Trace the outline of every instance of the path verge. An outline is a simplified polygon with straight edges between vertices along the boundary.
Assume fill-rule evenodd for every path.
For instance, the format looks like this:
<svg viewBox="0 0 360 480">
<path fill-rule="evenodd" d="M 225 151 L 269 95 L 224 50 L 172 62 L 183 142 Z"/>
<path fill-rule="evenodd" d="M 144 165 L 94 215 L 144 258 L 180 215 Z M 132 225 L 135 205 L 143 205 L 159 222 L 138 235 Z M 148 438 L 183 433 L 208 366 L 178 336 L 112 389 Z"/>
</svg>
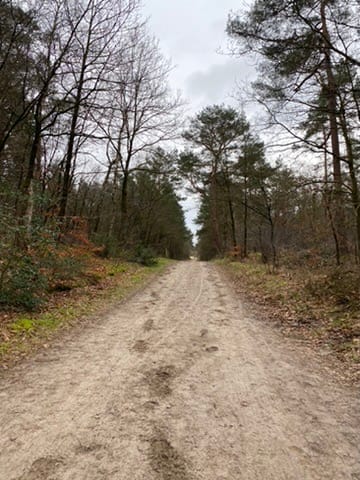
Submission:
<svg viewBox="0 0 360 480">
<path fill-rule="evenodd" d="M 42 308 L 34 312 L 1 312 L 0 319 L 0 369 L 6 370 L 12 365 L 42 348 L 49 348 L 51 341 L 64 331 L 88 324 L 91 318 L 119 302 L 127 298 L 139 289 L 143 287 L 156 276 L 160 275 L 172 262 L 166 259 L 159 259 L 156 265 L 147 267 L 125 261 L 111 260 L 102 261 L 102 268 L 97 270 L 97 278 L 94 284 L 76 287 L 68 291 L 54 292 Z"/>
<path fill-rule="evenodd" d="M 360 309 L 354 294 L 351 299 L 351 288 L 347 289 L 349 296 L 345 296 L 345 283 L 336 277 L 336 272 L 318 271 L 311 271 L 304 269 L 294 269 L 290 270 L 280 269 L 276 272 L 271 272 L 267 266 L 250 260 L 242 262 L 230 262 L 226 260 L 216 261 L 231 280 L 238 294 L 258 307 L 259 311 L 263 310 L 264 318 L 273 322 L 286 334 L 307 342 L 326 357 L 326 353 L 336 365 L 339 374 L 352 383 L 360 383 Z"/>
</svg>

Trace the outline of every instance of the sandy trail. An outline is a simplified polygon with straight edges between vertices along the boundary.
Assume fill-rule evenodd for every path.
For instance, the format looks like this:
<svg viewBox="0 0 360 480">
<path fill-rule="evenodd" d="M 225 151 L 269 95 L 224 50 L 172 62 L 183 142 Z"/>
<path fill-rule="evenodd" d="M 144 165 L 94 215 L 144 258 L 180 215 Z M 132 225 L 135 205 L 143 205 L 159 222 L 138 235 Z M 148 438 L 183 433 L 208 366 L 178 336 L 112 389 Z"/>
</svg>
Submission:
<svg viewBox="0 0 360 480">
<path fill-rule="evenodd" d="M 184 262 L 175 265 L 163 276 L 129 300 L 62 346 L 58 344 L 8 373 L 0 383 L 0 480 L 118 480 L 198 480 L 202 479 L 287 480 L 360 480 L 360 410 L 357 392 L 339 385 L 321 368 L 312 352 L 300 344 L 287 339 L 245 310 L 214 265 L 197 262 Z"/>
</svg>

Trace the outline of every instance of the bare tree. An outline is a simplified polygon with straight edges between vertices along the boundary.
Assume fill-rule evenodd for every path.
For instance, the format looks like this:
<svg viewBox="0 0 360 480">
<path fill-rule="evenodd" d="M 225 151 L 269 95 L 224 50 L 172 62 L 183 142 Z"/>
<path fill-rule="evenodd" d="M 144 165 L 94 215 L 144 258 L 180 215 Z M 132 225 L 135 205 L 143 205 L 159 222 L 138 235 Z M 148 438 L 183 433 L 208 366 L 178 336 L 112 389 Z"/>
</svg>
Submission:
<svg viewBox="0 0 360 480">
<path fill-rule="evenodd" d="M 42 0 L 41 5 L 36 1 L 37 11 L 36 10 L 37 20 L 41 33 L 37 47 L 37 57 L 38 61 L 37 68 L 37 83 L 33 88 L 32 96 L 29 100 L 28 114 L 33 124 L 33 131 L 29 158 L 21 189 L 24 201 L 19 213 L 25 218 L 25 223 L 29 226 L 32 220 L 33 190 L 33 184 L 37 163 L 41 157 L 41 141 L 44 131 L 54 124 L 62 111 L 59 107 L 55 86 L 62 67 L 68 56 L 75 38 L 76 32 L 84 18 L 87 9 L 81 10 L 70 25 L 63 16 L 64 7 L 68 2 Z M 87 8 L 90 6 L 88 1 Z"/>
<path fill-rule="evenodd" d="M 67 65 L 71 75 L 69 97 L 72 104 L 71 117 L 64 162 L 63 181 L 59 209 L 59 216 L 63 217 L 66 212 L 67 201 L 72 181 L 71 174 L 74 164 L 76 147 L 75 143 L 77 137 L 86 137 L 82 120 L 86 117 L 89 109 L 103 109 L 99 94 L 105 87 L 112 88 L 106 82 L 106 78 L 113 69 L 113 57 L 119 56 L 127 45 L 127 41 L 125 33 L 129 32 L 134 22 L 134 17 L 138 8 L 138 0 L 90 0 L 87 5 L 77 4 L 68 6 L 66 13 L 69 24 L 73 24 L 74 9 L 86 8 L 84 18 L 76 32 L 75 39 L 72 49 L 72 55 Z M 79 123 L 82 127 L 79 132 Z"/>
<path fill-rule="evenodd" d="M 125 238 L 128 210 L 128 184 L 131 173 L 137 169 L 144 167 L 146 154 L 152 151 L 156 145 L 174 138 L 178 135 L 179 121 L 181 114 L 182 101 L 179 96 L 172 96 L 168 86 L 168 76 L 171 70 L 171 65 L 165 60 L 160 51 L 157 43 L 148 33 L 145 24 L 140 24 L 131 31 L 128 41 L 128 48 L 117 56 L 117 64 L 111 77 L 111 89 L 107 91 L 108 101 L 107 122 L 99 121 L 99 128 L 108 140 L 108 154 L 111 167 L 111 174 L 116 182 L 121 181 L 119 205 L 121 230 Z"/>
</svg>

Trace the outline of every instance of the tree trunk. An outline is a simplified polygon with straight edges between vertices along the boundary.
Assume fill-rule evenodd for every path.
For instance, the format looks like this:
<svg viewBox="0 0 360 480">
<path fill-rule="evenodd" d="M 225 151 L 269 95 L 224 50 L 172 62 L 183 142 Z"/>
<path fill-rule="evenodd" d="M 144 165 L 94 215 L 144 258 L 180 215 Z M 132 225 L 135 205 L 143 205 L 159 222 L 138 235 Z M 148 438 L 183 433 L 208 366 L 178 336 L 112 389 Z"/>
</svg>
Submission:
<svg viewBox="0 0 360 480">
<path fill-rule="evenodd" d="M 101 217 L 100 216 L 101 210 L 103 206 L 104 196 L 102 194 L 99 200 L 95 209 L 95 213 L 94 218 L 95 218 L 95 222 L 93 230 L 94 233 L 97 234 L 99 230 Z M 103 182 L 102 187 L 102 188 L 104 192 L 109 182 L 109 180 L 112 170 L 113 166 L 116 162 L 111 161 L 108 167 L 105 178 Z"/>
<path fill-rule="evenodd" d="M 121 187 L 120 210 L 120 217 L 121 239 L 122 241 L 126 241 L 127 233 L 127 229 L 128 221 L 127 223 L 128 211 L 128 189 L 129 173 L 127 169 L 123 173 L 123 177 Z"/>
<path fill-rule="evenodd" d="M 269 214 L 270 234 L 271 249 L 272 255 L 272 265 L 274 269 L 277 267 L 277 251 L 275 243 L 275 226 L 272 217 L 270 209 L 269 210 Z"/>
<path fill-rule="evenodd" d="M 236 247 L 237 245 L 236 232 L 236 228 L 235 221 L 233 204 L 231 198 L 229 198 L 228 202 L 230 217 L 231 223 L 231 227 L 232 239 L 233 247 Z"/>
<path fill-rule="evenodd" d="M 218 255 L 223 255 L 223 249 L 221 243 L 220 236 L 220 232 L 218 218 L 217 190 L 217 182 L 216 173 L 212 173 L 210 183 L 210 206 L 212 221 L 213 232 L 214 238 L 214 242 Z"/>
<path fill-rule="evenodd" d="M 44 97 L 41 97 L 36 105 L 34 119 L 34 134 L 30 152 L 29 161 L 27 169 L 21 191 L 22 195 L 22 198 L 19 204 L 18 216 L 22 218 L 24 225 L 29 229 L 32 221 L 33 213 L 33 193 L 34 195 L 33 185 L 37 163 L 39 160 L 39 155 L 42 130 L 42 106 Z"/>
<path fill-rule="evenodd" d="M 63 218 L 66 214 L 67 203 L 71 185 L 72 179 L 72 175 L 71 175 L 73 159 L 75 141 L 76 135 L 76 131 L 80 110 L 84 80 L 85 69 L 83 63 L 83 67 L 80 76 L 71 123 L 71 128 L 70 128 L 68 144 L 65 161 L 63 180 L 62 190 L 61 194 L 59 210 L 59 217 Z"/>
<path fill-rule="evenodd" d="M 108 246 L 112 239 L 113 235 L 114 235 L 116 216 L 116 210 L 114 210 L 114 207 L 116 207 L 117 201 L 118 176 L 119 177 L 118 165 L 116 164 L 114 172 L 114 176 L 112 189 L 111 202 L 112 213 L 110 217 L 110 220 L 108 232 Z"/>
<path fill-rule="evenodd" d="M 60 200 L 59 217 L 63 217 L 66 215 L 66 211 L 71 184 L 73 175 L 71 174 L 72 172 L 76 132 L 82 100 L 83 91 L 85 82 L 85 76 L 88 66 L 88 60 L 91 48 L 91 41 L 93 33 L 94 12 L 92 12 L 86 35 L 86 40 L 82 46 L 83 48 L 83 52 L 81 60 L 80 73 L 79 79 L 77 83 L 77 88 L 72 117 L 65 162 L 62 191 Z M 89 11 L 93 9 L 95 5 L 93 2 L 89 2 L 86 11 Z"/>
<path fill-rule="evenodd" d="M 331 47 L 330 36 L 327 25 L 326 13 L 325 9 L 328 2 L 327 0 L 321 0 L 320 8 L 322 27 L 322 33 L 324 41 L 323 49 L 324 51 L 324 61 L 327 83 L 325 87 L 327 92 L 327 97 L 328 115 L 330 126 L 330 134 L 332 150 L 335 204 L 333 216 L 340 246 L 340 252 L 337 256 L 337 264 L 341 263 L 341 256 L 346 250 L 346 239 L 344 223 L 344 218 L 342 206 L 342 185 L 341 162 L 339 139 L 339 135 L 337 119 L 338 114 L 337 109 L 337 88 L 336 81 L 334 76 L 331 58 Z"/>
<path fill-rule="evenodd" d="M 227 194 L 227 198 L 229 211 L 230 218 L 231 232 L 231 238 L 233 247 L 237 247 L 236 229 L 236 225 L 234 211 L 233 203 L 231 193 L 231 188 L 230 181 L 229 179 L 227 169 L 225 172 L 225 182 Z"/>
<path fill-rule="evenodd" d="M 243 249 L 242 256 L 247 259 L 248 253 L 248 205 L 248 201 L 247 182 L 245 178 L 244 193 L 244 209 L 243 230 Z"/>
<path fill-rule="evenodd" d="M 324 155 L 324 170 L 325 184 L 324 197 L 325 207 L 329 220 L 335 248 L 336 261 L 337 265 L 340 265 L 341 257 L 339 241 L 337 229 L 336 229 L 333 216 L 333 210 L 331 207 L 332 198 L 331 197 L 331 193 L 329 189 L 328 180 L 329 175 L 328 174 L 328 166 L 327 149 L 325 148 Z M 327 134 L 325 130 L 323 132 L 324 144 L 326 148 Z"/>
<path fill-rule="evenodd" d="M 356 232 L 356 257 L 357 263 L 360 263 L 360 203 L 359 188 L 357 178 L 353 148 L 352 141 L 350 137 L 346 120 L 345 115 L 345 109 L 343 105 L 342 105 L 340 118 L 342 130 L 345 142 L 347 153 L 347 162 L 349 170 L 351 185 L 351 199 L 355 214 Z"/>
</svg>

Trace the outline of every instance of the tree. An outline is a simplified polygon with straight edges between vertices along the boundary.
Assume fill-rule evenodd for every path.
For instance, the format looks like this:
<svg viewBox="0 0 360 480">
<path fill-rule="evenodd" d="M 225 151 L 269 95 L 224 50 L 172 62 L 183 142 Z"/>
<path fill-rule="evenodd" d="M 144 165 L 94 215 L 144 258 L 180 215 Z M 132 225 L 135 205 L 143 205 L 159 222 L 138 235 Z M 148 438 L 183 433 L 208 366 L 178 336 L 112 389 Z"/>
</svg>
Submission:
<svg viewBox="0 0 360 480">
<path fill-rule="evenodd" d="M 160 253 L 165 251 L 174 256 L 185 256 L 189 239 L 173 178 L 174 154 L 155 149 L 160 144 L 178 136 L 181 108 L 180 98 L 171 94 L 167 81 L 171 67 L 161 54 L 157 43 L 148 32 L 146 22 L 140 17 L 140 0 L 32 0 L 21 2 L 0 0 L 1 23 L 0 56 L 0 182 L 1 193 L 0 230 L 6 232 L 9 219 L 16 215 L 16 240 L 5 240 L 20 252 L 30 250 L 31 240 L 39 228 L 51 231 L 57 242 L 62 242 L 72 224 L 81 223 L 85 237 L 87 228 L 93 240 L 108 247 L 111 252 L 134 248 L 142 240 L 139 228 L 152 219 L 148 241 Z M 151 205 L 151 190 L 155 194 L 158 211 L 143 205 L 149 216 L 142 220 L 137 205 L 147 198 Z M 165 170 L 169 176 L 164 178 Z"/>
<path fill-rule="evenodd" d="M 270 113 L 272 121 L 282 125 L 286 130 L 302 143 L 308 145 L 308 140 L 301 129 L 302 122 L 298 123 L 294 131 L 289 125 L 289 117 L 298 120 L 319 107 L 311 101 L 311 95 L 316 98 L 320 90 L 323 92 L 331 146 L 330 154 L 332 158 L 334 193 L 334 216 L 339 246 L 335 254 L 339 264 L 341 254 L 346 251 L 346 236 L 344 223 L 343 196 L 342 155 L 340 149 L 339 87 L 336 77 L 336 64 L 340 59 L 345 60 L 350 65 L 358 65 L 352 45 L 352 40 L 357 33 L 351 24 L 351 17 L 354 13 L 355 6 L 349 7 L 340 1 L 318 0 L 266 2 L 262 0 L 257 0 L 245 14 L 230 17 L 228 24 L 228 32 L 236 42 L 234 52 L 242 54 L 251 53 L 260 57 L 260 68 L 263 80 L 257 82 L 255 87 L 260 99 Z M 285 120 L 279 121 L 279 114 Z"/>
<path fill-rule="evenodd" d="M 188 258 L 191 245 L 191 235 L 185 225 L 184 215 L 177 191 L 179 183 L 172 166 L 173 154 L 158 149 L 152 153 L 148 155 L 146 169 L 135 171 L 129 176 L 128 191 L 128 224 L 126 246 L 120 237 L 108 239 L 109 231 L 109 225 L 112 220 L 113 206 L 111 202 L 111 188 L 104 188 L 100 183 L 83 181 L 77 187 L 70 199 L 70 205 L 74 201 L 74 213 L 90 220 L 89 225 L 90 238 L 98 243 L 104 243 L 107 247 L 107 253 L 114 256 L 125 250 L 133 253 L 139 249 L 151 250 L 155 254 L 180 259 Z M 98 207 L 101 203 L 101 222 L 97 221 Z"/>
<path fill-rule="evenodd" d="M 136 244 L 140 243 L 163 256 L 178 259 L 186 259 L 189 257 L 191 244 L 191 235 L 185 225 L 184 214 L 177 194 L 173 185 L 166 176 L 162 176 L 146 171 L 136 173 L 134 179 L 135 191 L 131 209 L 134 228 L 131 230 L 136 237 L 132 241 Z"/>
<path fill-rule="evenodd" d="M 213 238 L 218 255 L 224 253 L 226 246 L 221 236 L 219 221 L 219 189 L 221 181 L 227 189 L 227 201 L 231 224 L 232 243 L 234 247 L 237 243 L 232 201 L 229 182 L 230 166 L 234 161 L 236 151 L 240 148 L 240 144 L 249 129 L 249 125 L 244 116 L 230 107 L 216 105 L 205 108 L 190 121 L 189 128 L 184 132 L 183 137 L 194 149 L 194 153 L 180 155 L 180 170 L 184 176 L 188 178 L 196 192 L 210 196 L 208 198 L 212 220 Z"/>
<path fill-rule="evenodd" d="M 30 89 L 35 87 L 35 80 L 32 70 L 35 65 L 34 57 L 31 53 L 35 43 L 38 32 L 38 27 L 34 12 L 24 10 L 13 2 L 0 0 L 1 30 L 0 53 L 0 108 L 2 113 L 0 121 L 0 155 L 3 155 L 4 149 L 14 132 L 26 117 L 31 107 L 27 102 Z"/>
<path fill-rule="evenodd" d="M 106 87 L 107 78 L 112 71 L 113 65 L 113 56 L 119 57 L 128 46 L 127 42 L 123 42 L 124 32 L 134 28 L 134 14 L 138 9 L 137 0 L 123 0 L 115 2 L 111 0 L 90 0 L 87 5 L 80 4 L 76 6 L 77 10 L 85 9 L 84 21 L 79 26 L 74 44 L 72 48 L 72 57 L 68 65 L 72 77 L 68 88 L 72 107 L 63 171 L 63 182 L 59 206 L 59 217 L 65 216 L 68 196 L 71 184 L 71 172 L 74 160 L 76 138 L 86 136 L 85 132 L 78 132 L 78 125 L 81 118 L 86 122 L 86 114 L 90 107 L 93 111 L 99 107 L 96 103 L 99 96 L 99 92 Z M 69 23 L 73 21 L 74 15 L 73 11 L 74 5 L 66 11 Z M 101 105 L 99 110 L 104 111 Z"/>
<path fill-rule="evenodd" d="M 34 205 L 34 182 L 36 169 L 41 157 L 41 143 L 43 133 L 55 123 L 59 115 L 64 113 L 56 96 L 56 81 L 63 65 L 70 53 L 78 29 L 85 16 L 89 3 L 86 6 L 84 10 L 80 9 L 76 11 L 76 15 L 71 20 L 62 14 L 70 2 L 50 1 L 42 0 L 41 5 L 37 5 L 35 15 L 41 32 L 37 48 L 37 81 L 27 100 L 28 107 L 20 114 L 29 118 L 33 128 L 29 156 L 21 188 L 22 197 L 23 201 L 18 213 L 29 229 L 31 225 Z"/>
<path fill-rule="evenodd" d="M 111 76 L 112 88 L 108 90 L 108 109 L 105 124 L 102 118 L 98 125 L 108 141 L 108 158 L 111 171 L 115 183 L 121 182 L 120 197 L 117 208 L 119 212 L 122 237 L 126 242 L 128 215 L 128 186 L 131 173 L 146 165 L 146 153 L 150 152 L 159 144 L 177 137 L 182 103 L 179 97 L 173 97 L 169 89 L 167 81 L 171 66 L 162 56 L 156 41 L 147 34 L 145 25 L 141 24 L 131 31 L 127 48 L 118 58 Z"/>
<path fill-rule="evenodd" d="M 35 64 L 34 57 L 31 53 L 38 34 L 38 27 L 32 11 L 28 12 L 8 1 L 0 1 L 1 28 L 0 33 L 1 38 L 0 46 L 0 177 L 1 203 L 13 209 L 16 204 L 17 196 L 25 171 L 27 159 L 29 154 L 29 144 L 31 137 L 32 125 L 28 117 L 31 106 L 28 103 L 28 97 L 31 88 L 35 87 L 36 83 Z"/>
<path fill-rule="evenodd" d="M 270 173 L 270 168 L 266 166 L 265 159 L 265 151 L 263 142 L 249 133 L 244 138 L 239 154 L 238 160 L 235 166 L 233 175 L 236 186 L 242 194 L 241 202 L 243 207 L 243 225 L 242 230 L 243 234 L 242 243 L 242 256 L 247 258 L 248 252 L 248 246 L 249 212 L 251 206 L 249 202 L 252 191 L 258 187 L 259 181 L 266 178 Z"/>
</svg>

